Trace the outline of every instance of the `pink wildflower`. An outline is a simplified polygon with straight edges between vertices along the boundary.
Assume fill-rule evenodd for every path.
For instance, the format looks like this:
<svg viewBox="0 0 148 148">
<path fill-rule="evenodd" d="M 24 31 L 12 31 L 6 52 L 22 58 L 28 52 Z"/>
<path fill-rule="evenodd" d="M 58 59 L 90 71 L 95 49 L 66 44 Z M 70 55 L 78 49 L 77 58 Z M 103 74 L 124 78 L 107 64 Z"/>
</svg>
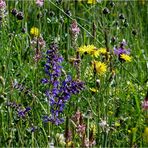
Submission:
<svg viewBox="0 0 148 148">
<path fill-rule="evenodd" d="M 76 130 L 81 138 L 82 136 L 83 138 L 84 133 L 85 135 L 86 125 L 82 124 L 83 125 L 79 125 L 75 128 L 78 128 Z"/>
<path fill-rule="evenodd" d="M 33 57 L 36 63 L 37 62 L 41 59 L 41 53 L 39 49 L 37 47 L 35 50 L 35 56 Z"/>
<path fill-rule="evenodd" d="M 0 1 L 0 9 L 2 9 L 6 7 L 6 5 L 5 1 L 1 0 Z"/>
<path fill-rule="evenodd" d="M 36 5 L 39 5 L 37 6 L 42 7 L 44 3 L 44 0 L 36 0 Z"/>
<path fill-rule="evenodd" d="M 78 21 L 74 20 L 71 25 L 71 31 L 74 36 L 77 36 L 79 34 L 80 30 L 80 29 L 77 24 L 77 22 Z"/>
<path fill-rule="evenodd" d="M 142 108 L 145 110 L 148 110 L 148 91 L 147 94 L 142 104 Z"/>
<path fill-rule="evenodd" d="M 42 49 L 43 48 L 46 46 L 46 42 L 44 40 L 42 36 L 38 38 L 38 43 Z"/>
</svg>

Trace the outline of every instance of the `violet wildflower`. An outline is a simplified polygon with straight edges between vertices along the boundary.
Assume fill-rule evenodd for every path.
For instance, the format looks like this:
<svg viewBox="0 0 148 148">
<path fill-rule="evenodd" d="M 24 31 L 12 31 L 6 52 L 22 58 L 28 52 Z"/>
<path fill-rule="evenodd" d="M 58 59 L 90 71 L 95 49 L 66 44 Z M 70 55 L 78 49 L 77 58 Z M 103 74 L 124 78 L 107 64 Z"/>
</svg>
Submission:
<svg viewBox="0 0 148 148">
<path fill-rule="evenodd" d="M 46 116 L 43 118 L 44 122 L 48 122 L 49 121 L 56 125 L 58 125 L 64 122 L 64 119 L 61 117 L 65 106 L 65 103 L 70 99 L 71 95 L 76 94 L 78 94 L 84 87 L 84 83 L 78 80 L 72 80 L 71 76 L 67 76 L 67 78 L 61 82 L 60 80 L 61 74 L 61 67 L 62 69 L 61 63 L 63 60 L 62 56 L 60 56 L 58 52 L 58 48 L 56 44 L 54 43 L 53 42 L 50 46 L 50 50 L 47 51 L 47 60 L 45 66 L 45 72 L 49 78 L 48 79 L 46 78 L 42 79 L 42 83 L 50 83 L 51 85 L 51 89 L 46 91 L 46 95 L 49 101 L 51 108 L 51 117 Z"/>
<path fill-rule="evenodd" d="M 26 118 L 25 117 L 27 114 L 31 109 L 30 107 L 22 108 L 24 107 L 20 104 L 15 103 L 17 102 L 7 102 L 7 104 L 6 105 L 12 108 L 16 111 L 17 111 L 18 117 L 22 118 Z"/>
<path fill-rule="evenodd" d="M 127 46 L 127 44 L 125 40 L 123 40 L 120 44 L 120 46 L 118 47 L 114 47 L 114 54 L 118 56 L 118 57 L 121 62 L 124 61 L 129 61 L 130 63 L 131 59 L 130 54 L 130 49 L 126 49 L 125 46 Z"/>
<path fill-rule="evenodd" d="M 125 49 L 126 44 L 127 45 L 125 40 L 124 40 L 120 43 L 120 47 L 114 47 L 114 54 L 118 56 L 122 54 L 126 54 L 129 55 L 130 53 L 130 49 Z"/>
<path fill-rule="evenodd" d="M 45 66 L 45 73 L 50 77 L 50 81 L 48 81 L 45 79 L 42 80 L 42 82 L 50 82 L 53 86 L 57 86 L 58 82 L 59 84 L 58 79 L 58 77 L 62 76 L 61 75 L 61 68 L 62 68 L 60 64 L 63 60 L 63 59 L 58 53 L 58 48 L 57 44 L 53 43 L 50 46 L 50 50 L 48 50 L 46 54 L 48 55 L 46 56 L 47 60 Z"/>
<path fill-rule="evenodd" d="M 64 121 L 63 118 L 60 117 L 63 112 L 65 105 L 65 104 L 70 98 L 72 94 L 78 94 L 83 88 L 83 84 L 84 86 L 83 82 L 76 80 L 78 81 L 71 80 L 73 79 L 69 76 L 64 80 L 59 88 L 60 89 L 54 88 L 51 90 L 51 94 L 49 93 L 48 92 L 47 96 L 50 101 L 51 109 L 51 113 L 52 115 L 49 119 L 48 117 L 48 121 L 50 121 L 55 124 L 57 125 L 62 123 Z"/>
<path fill-rule="evenodd" d="M 30 107 L 26 107 L 25 109 L 19 109 L 17 110 L 18 114 L 19 117 L 24 118 L 26 115 L 31 109 Z"/>
</svg>

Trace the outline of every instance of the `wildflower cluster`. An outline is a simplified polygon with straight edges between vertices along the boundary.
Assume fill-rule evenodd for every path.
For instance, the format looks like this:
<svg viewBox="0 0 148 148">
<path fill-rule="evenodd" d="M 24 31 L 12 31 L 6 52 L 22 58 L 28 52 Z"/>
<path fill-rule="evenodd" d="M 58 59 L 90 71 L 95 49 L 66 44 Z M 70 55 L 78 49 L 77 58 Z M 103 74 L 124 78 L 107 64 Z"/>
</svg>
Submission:
<svg viewBox="0 0 148 148">
<path fill-rule="evenodd" d="M 46 79 L 47 78 L 42 79 L 43 84 L 44 83 L 46 83 L 50 82 L 53 86 L 54 88 L 58 88 L 59 82 L 58 80 L 61 75 L 61 68 L 62 68 L 60 64 L 61 64 L 63 60 L 62 56 L 60 56 L 58 52 L 58 48 L 57 44 L 53 43 L 50 46 L 50 50 L 49 50 L 46 52 L 47 56 L 46 55 L 47 60 L 45 66 L 45 73 L 49 76 L 50 80 Z"/>
<path fill-rule="evenodd" d="M 124 61 L 131 62 L 132 59 L 130 55 L 130 49 L 126 49 L 125 46 L 127 45 L 125 40 L 123 40 L 120 44 L 120 46 L 118 47 L 114 47 L 114 54 L 117 55 L 120 61 Z"/>
<path fill-rule="evenodd" d="M 50 93 L 46 93 L 47 96 L 50 101 L 51 109 L 51 113 L 52 115 L 49 119 L 48 117 L 48 121 L 50 121 L 55 124 L 57 125 L 62 123 L 64 121 L 60 116 L 61 112 L 62 114 L 65 106 L 65 103 L 69 100 L 72 94 L 76 94 L 80 92 L 83 88 L 83 83 L 79 81 L 74 81 L 70 78 L 72 77 L 69 77 L 63 81 L 62 84 L 58 90 L 56 89 L 52 89 L 51 95 Z"/>
<path fill-rule="evenodd" d="M 79 46 L 78 51 L 82 54 L 86 54 L 90 55 L 95 58 L 97 58 L 101 55 L 103 55 L 107 54 L 107 52 L 106 48 L 97 48 L 93 45 L 85 45 L 80 47 Z M 94 60 L 91 62 L 92 64 L 91 68 L 94 73 L 94 74 L 98 74 L 100 75 L 104 74 L 107 70 L 107 65 L 103 62 Z"/>
<path fill-rule="evenodd" d="M 51 121 L 53 124 L 58 125 L 62 123 L 64 121 L 62 117 L 61 119 L 61 113 L 62 115 L 65 105 L 65 104 L 70 98 L 72 94 L 77 94 L 83 89 L 84 85 L 84 83 L 78 80 L 72 80 L 71 76 L 67 76 L 67 78 L 61 82 L 60 80 L 61 72 L 61 65 L 60 65 L 63 59 L 58 53 L 58 48 L 56 44 L 54 43 L 52 43 L 50 47 L 50 50 L 47 51 L 47 60 L 45 66 L 45 72 L 49 77 L 49 79 L 46 78 L 42 79 L 42 83 L 48 83 L 52 84 L 51 89 L 46 91 L 46 96 L 47 96 L 50 103 L 51 109 L 51 117 L 45 116 L 44 119 L 45 122 Z"/>
<path fill-rule="evenodd" d="M 83 46 L 82 46 L 78 48 L 78 52 L 81 54 L 87 54 L 92 56 L 96 58 L 100 56 L 102 54 L 106 54 L 107 52 L 106 48 L 98 48 L 93 45 L 86 45 L 88 46 L 85 45 Z"/>
<path fill-rule="evenodd" d="M 31 109 L 32 108 L 28 107 L 24 108 L 21 104 L 17 104 L 16 102 L 7 102 L 7 106 L 8 106 L 15 109 L 17 111 L 18 115 L 18 117 L 23 118 L 25 118 L 27 114 Z"/>
</svg>

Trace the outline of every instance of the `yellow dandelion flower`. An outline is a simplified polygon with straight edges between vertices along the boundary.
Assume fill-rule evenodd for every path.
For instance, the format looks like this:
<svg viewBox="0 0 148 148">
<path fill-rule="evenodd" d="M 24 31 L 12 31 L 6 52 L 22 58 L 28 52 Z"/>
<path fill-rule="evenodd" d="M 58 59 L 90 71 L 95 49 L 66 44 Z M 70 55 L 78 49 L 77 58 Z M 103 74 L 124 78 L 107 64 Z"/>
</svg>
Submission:
<svg viewBox="0 0 148 148">
<path fill-rule="evenodd" d="M 100 54 L 99 50 L 95 49 L 91 51 L 90 54 L 92 56 L 97 58 Z"/>
<path fill-rule="evenodd" d="M 87 3 L 90 4 L 96 4 L 96 0 L 88 0 Z"/>
<path fill-rule="evenodd" d="M 101 52 L 101 54 L 105 54 L 106 53 L 106 49 L 104 48 L 97 49 L 94 45 L 86 45 L 88 46 L 85 45 L 83 46 L 82 46 L 78 48 L 78 52 L 82 54 L 88 54 L 92 56 L 97 58 L 100 54 Z"/>
<path fill-rule="evenodd" d="M 40 33 L 38 28 L 36 27 L 32 27 L 30 31 L 30 33 L 32 36 L 39 37 Z"/>
<path fill-rule="evenodd" d="M 93 61 L 92 63 L 92 67 L 95 72 L 96 70 L 96 73 L 100 75 L 104 74 L 107 70 L 107 65 L 106 64 L 101 62 Z"/>
<path fill-rule="evenodd" d="M 90 56 L 95 49 L 96 51 L 96 47 L 93 45 L 87 45 L 87 51 L 89 55 L 90 53 Z"/>
<path fill-rule="evenodd" d="M 99 48 L 98 50 L 100 54 L 106 54 L 107 52 L 106 48 Z"/>
<path fill-rule="evenodd" d="M 94 50 L 95 49 L 97 48 L 93 45 L 86 45 L 88 46 L 85 45 L 80 47 L 79 46 L 78 51 L 79 53 L 84 54 L 84 53 L 91 54 Z"/>
<path fill-rule="evenodd" d="M 132 57 L 126 54 L 122 54 L 121 53 L 120 58 L 127 62 L 131 62 L 132 58 Z"/>
<path fill-rule="evenodd" d="M 78 51 L 79 53 L 84 54 L 84 53 L 88 51 L 86 51 L 86 46 L 85 45 L 80 47 L 79 46 Z"/>
</svg>

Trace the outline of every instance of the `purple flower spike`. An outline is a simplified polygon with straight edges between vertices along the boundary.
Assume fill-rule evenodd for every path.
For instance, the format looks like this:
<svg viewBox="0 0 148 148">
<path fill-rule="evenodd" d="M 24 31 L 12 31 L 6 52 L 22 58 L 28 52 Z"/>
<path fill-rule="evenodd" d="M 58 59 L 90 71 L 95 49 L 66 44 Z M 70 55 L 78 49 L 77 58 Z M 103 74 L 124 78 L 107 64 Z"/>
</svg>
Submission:
<svg viewBox="0 0 148 148">
<path fill-rule="evenodd" d="M 41 81 L 43 84 L 48 83 L 51 85 L 50 90 L 48 90 L 46 91 L 46 95 L 48 99 L 50 106 L 51 117 L 45 116 L 43 119 L 44 122 L 49 122 L 49 121 L 56 125 L 62 124 L 64 121 L 65 120 L 61 117 L 64 110 L 65 104 L 70 98 L 73 94 L 78 94 L 84 87 L 84 83 L 78 80 L 73 81 L 70 75 L 68 75 L 66 79 L 61 82 L 60 80 L 61 78 L 61 70 L 62 68 L 61 63 L 63 60 L 63 59 L 58 53 L 58 48 L 56 44 L 54 43 L 53 42 L 50 46 L 50 50 L 49 50 L 46 52 L 47 56 L 46 55 L 47 60 L 45 66 L 45 72 L 49 78 L 49 79 L 44 78 Z"/>
</svg>

